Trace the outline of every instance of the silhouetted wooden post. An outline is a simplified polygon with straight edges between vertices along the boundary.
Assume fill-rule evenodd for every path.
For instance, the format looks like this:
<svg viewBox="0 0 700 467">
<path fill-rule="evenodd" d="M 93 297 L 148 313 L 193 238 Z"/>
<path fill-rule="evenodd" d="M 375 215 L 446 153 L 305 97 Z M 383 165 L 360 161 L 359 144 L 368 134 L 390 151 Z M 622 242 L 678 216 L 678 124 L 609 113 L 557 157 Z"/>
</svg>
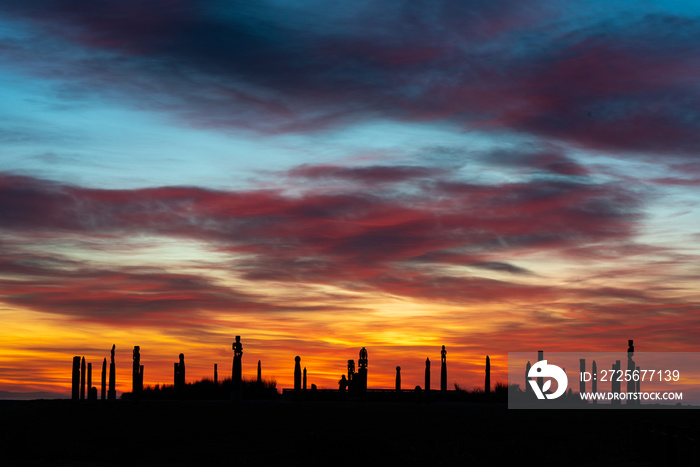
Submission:
<svg viewBox="0 0 700 467">
<path fill-rule="evenodd" d="M 426 358 L 425 367 L 425 378 L 424 383 L 425 381 L 425 392 L 430 391 L 430 363 L 429 358 Z"/>
<path fill-rule="evenodd" d="M 175 371 L 175 390 L 179 392 L 185 390 L 185 354 L 181 353 L 178 357 L 180 361 L 174 365 Z"/>
<path fill-rule="evenodd" d="M 441 352 L 441 386 L 440 388 L 443 393 L 447 391 L 447 379 L 446 356 L 446 349 L 443 344 Z"/>
<path fill-rule="evenodd" d="M 305 366 L 303 369 L 303 381 L 302 388 L 305 392 L 307 388 L 307 370 Z"/>
<path fill-rule="evenodd" d="M 396 366 L 396 379 L 395 386 L 396 392 L 400 392 L 401 390 L 401 372 L 400 374 L 401 369 L 400 366 Z"/>
<path fill-rule="evenodd" d="M 87 366 L 87 399 L 89 400 L 91 399 L 92 377 L 92 363 L 88 363 Z"/>
<path fill-rule="evenodd" d="M 214 384 L 217 385 L 218 385 L 218 365 L 216 364 L 214 364 Z"/>
<path fill-rule="evenodd" d="M 106 398 L 106 366 L 107 362 L 105 357 L 103 360 L 103 362 L 101 376 L 101 400 L 105 400 Z"/>
<path fill-rule="evenodd" d="M 234 350 L 234 354 L 232 372 L 233 388 L 237 391 L 241 390 L 242 378 L 242 345 L 240 341 L 240 336 L 236 336 L 235 341 L 232 345 L 232 349 Z"/>
<path fill-rule="evenodd" d="M 134 346 L 133 353 L 132 381 L 132 397 L 137 400 L 140 397 L 143 386 L 143 365 L 140 365 L 140 346 Z"/>
<path fill-rule="evenodd" d="M 358 367 L 358 377 L 357 375 L 358 382 L 360 399 L 364 400 L 366 396 L 368 383 L 367 374 L 368 376 L 368 355 L 367 351 L 364 346 L 359 352 Z"/>
<path fill-rule="evenodd" d="M 294 380 L 294 390 L 296 394 L 300 393 L 301 389 L 301 380 L 302 376 L 301 373 L 300 360 L 301 360 L 299 356 L 295 357 Z"/>
<path fill-rule="evenodd" d="M 117 381 L 116 377 L 117 372 L 116 370 L 116 366 L 114 362 L 114 353 L 116 346 L 112 343 L 112 351 L 110 352 L 109 375 L 109 388 L 107 391 L 107 400 L 113 401 L 117 399 L 117 392 L 115 388 Z"/>
<path fill-rule="evenodd" d="M 538 377 L 537 380 L 537 384 L 540 390 L 541 391 L 542 391 L 544 380 L 542 377 Z M 543 360 L 544 359 L 542 350 L 539 350 L 538 353 L 538 362 Z"/>
<path fill-rule="evenodd" d="M 82 357 L 81 364 L 80 393 L 80 399 L 83 400 L 85 399 L 85 395 L 86 375 L 86 364 L 85 359 L 86 358 Z"/>
<path fill-rule="evenodd" d="M 594 359 L 592 362 L 591 368 L 592 378 L 592 393 L 597 393 L 597 365 Z M 597 402 L 595 398 L 595 396 L 593 396 L 593 404 L 597 404 Z"/>
<path fill-rule="evenodd" d="M 490 360 L 489 356 L 486 356 L 485 375 L 485 392 L 486 394 L 490 394 Z"/>
<path fill-rule="evenodd" d="M 636 368 L 636 364 L 633 359 L 634 353 L 634 349 L 633 340 L 628 340 L 627 361 L 627 368 L 630 376 L 633 374 Z M 632 399 L 632 395 L 635 391 L 636 386 L 636 382 L 631 376 L 627 382 L 627 386 L 626 390 L 628 397 L 627 401 L 627 405 L 636 405 L 639 401 Z"/>
<path fill-rule="evenodd" d="M 257 382 L 258 386 L 260 386 L 262 385 L 261 366 L 261 360 L 259 360 L 257 366 Z"/>
<path fill-rule="evenodd" d="M 529 378 L 529 373 L 531 368 L 531 364 L 528 360 L 526 367 L 525 378 L 525 386 L 524 384 L 525 389 L 524 390 L 526 394 L 529 393 L 530 389 Z"/>
<path fill-rule="evenodd" d="M 349 359 L 347 363 L 348 372 L 347 376 L 348 386 L 351 392 L 355 389 L 354 381 L 355 371 L 355 364 L 354 360 L 350 359 Z"/>
<path fill-rule="evenodd" d="M 79 400 L 80 374 L 80 356 L 73 356 L 72 379 L 72 400 Z"/>
<path fill-rule="evenodd" d="M 109 379 L 108 400 L 116 400 L 116 392 L 115 387 L 116 383 L 115 368 L 115 345 L 113 345 L 111 351 L 111 357 Z"/>
<path fill-rule="evenodd" d="M 579 392 L 580 394 L 584 394 L 586 392 L 585 387 L 585 380 L 584 382 L 583 374 L 585 373 L 586 363 L 585 359 L 580 359 L 580 383 Z"/>
</svg>

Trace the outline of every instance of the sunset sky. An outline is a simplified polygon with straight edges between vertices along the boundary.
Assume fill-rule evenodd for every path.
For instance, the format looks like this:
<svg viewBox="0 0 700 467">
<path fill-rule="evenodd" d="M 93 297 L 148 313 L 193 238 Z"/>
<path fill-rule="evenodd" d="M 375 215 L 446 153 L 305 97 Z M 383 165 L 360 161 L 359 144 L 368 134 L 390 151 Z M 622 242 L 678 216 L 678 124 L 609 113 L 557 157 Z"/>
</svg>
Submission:
<svg viewBox="0 0 700 467">
<path fill-rule="evenodd" d="M 348 360 L 366 346 L 369 356 L 369 387 L 393 387 L 395 366 L 401 365 L 404 388 L 422 385 L 425 358 L 433 362 L 433 387 L 439 387 L 440 346 L 447 346 L 449 386 L 483 386 L 484 357 L 491 355 L 492 382 L 507 380 L 507 352 L 566 351 L 624 351 L 632 338 L 638 351 L 700 351 L 700 3 L 679 1 L 366 1 L 2 0 L 0 10 L 0 398 L 69 397 L 72 357 L 80 354 L 93 364 L 95 382 L 113 343 L 117 346 L 117 393 L 129 390 L 132 346 L 140 345 L 146 385 L 172 383 L 173 362 L 184 352 L 189 382 L 212 376 L 215 362 L 221 378 L 230 376 L 234 336 L 242 335 L 244 376 L 253 377 L 260 359 L 264 376 L 277 379 L 278 388 L 292 386 L 295 354 L 317 387 L 335 388 Z"/>
</svg>

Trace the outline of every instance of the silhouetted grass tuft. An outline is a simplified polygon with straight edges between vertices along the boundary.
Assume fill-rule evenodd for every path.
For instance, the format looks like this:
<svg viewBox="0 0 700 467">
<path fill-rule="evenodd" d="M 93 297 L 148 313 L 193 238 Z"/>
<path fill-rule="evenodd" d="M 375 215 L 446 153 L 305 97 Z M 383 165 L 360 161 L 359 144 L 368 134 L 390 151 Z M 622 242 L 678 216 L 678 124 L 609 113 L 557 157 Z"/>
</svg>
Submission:
<svg viewBox="0 0 700 467">
<path fill-rule="evenodd" d="M 158 385 L 145 387 L 141 395 L 141 399 L 146 400 L 230 400 L 234 391 L 232 379 L 226 379 L 216 384 L 210 379 L 203 379 L 192 383 L 187 383 L 180 392 L 172 385 Z M 259 384 L 255 378 L 241 380 L 240 398 L 249 400 L 278 398 L 279 394 L 276 387 L 276 380 L 265 378 Z M 132 393 L 123 393 L 122 399 L 132 399 Z"/>
</svg>

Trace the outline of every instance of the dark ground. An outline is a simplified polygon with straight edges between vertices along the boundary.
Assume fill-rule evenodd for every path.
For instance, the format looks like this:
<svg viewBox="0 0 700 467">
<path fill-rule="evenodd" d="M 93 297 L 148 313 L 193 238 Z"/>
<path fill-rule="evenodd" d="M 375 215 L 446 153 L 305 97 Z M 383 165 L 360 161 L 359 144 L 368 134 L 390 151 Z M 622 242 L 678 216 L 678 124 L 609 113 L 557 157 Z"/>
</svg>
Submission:
<svg viewBox="0 0 700 467">
<path fill-rule="evenodd" d="M 110 465 L 167 466 L 247 466 L 440 465 L 649 465 L 699 465 L 697 454 L 697 431 L 700 410 L 508 410 L 505 405 L 444 402 L 424 403 L 248 401 L 240 402 L 168 401 L 0 401 L 0 466 L 106 466 Z"/>
</svg>

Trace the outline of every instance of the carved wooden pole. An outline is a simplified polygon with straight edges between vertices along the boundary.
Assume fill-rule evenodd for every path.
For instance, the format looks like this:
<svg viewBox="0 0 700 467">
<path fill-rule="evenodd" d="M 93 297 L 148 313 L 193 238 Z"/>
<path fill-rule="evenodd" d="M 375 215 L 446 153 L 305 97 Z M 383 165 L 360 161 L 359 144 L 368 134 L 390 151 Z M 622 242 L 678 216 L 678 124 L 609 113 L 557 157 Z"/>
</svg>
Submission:
<svg viewBox="0 0 700 467">
<path fill-rule="evenodd" d="M 359 352 L 358 367 L 358 374 L 357 378 L 359 379 L 358 388 L 359 386 L 359 395 L 361 400 L 365 400 L 367 392 L 368 380 L 368 352 L 364 346 Z"/>
<path fill-rule="evenodd" d="M 544 380 L 542 377 L 538 377 L 537 380 L 537 384 L 540 389 L 540 391 L 542 391 Z M 538 362 L 543 360 L 544 359 L 542 350 L 539 350 L 538 353 Z"/>
<path fill-rule="evenodd" d="M 106 366 L 107 368 L 106 358 L 104 358 L 103 361 L 101 376 L 101 400 L 105 400 L 106 398 Z"/>
<path fill-rule="evenodd" d="M 486 356 L 485 377 L 485 392 L 486 394 L 490 394 L 490 388 L 491 384 L 490 379 L 490 360 L 489 356 Z"/>
<path fill-rule="evenodd" d="M 594 359 L 592 362 L 591 368 L 592 376 L 592 392 L 595 393 L 597 392 L 597 365 Z M 593 404 L 597 404 L 597 402 L 594 395 L 593 402 Z"/>
<path fill-rule="evenodd" d="M 294 389 L 297 394 L 301 391 L 301 380 L 302 376 L 301 372 L 300 361 L 301 360 L 299 356 L 295 356 L 294 382 Z"/>
<path fill-rule="evenodd" d="M 132 380 L 132 398 L 137 399 L 140 397 L 143 386 L 143 365 L 140 365 L 140 346 L 134 346 L 133 355 Z"/>
<path fill-rule="evenodd" d="M 429 358 L 426 358 L 425 369 L 425 389 L 426 393 L 431 390 L 430 389 L 430 363 Z"/>
<path fill-rule="evenodd" d="M 86 373 L 86 366 L 85 359 L 86 358 L 82 357 L 81 364 L 81 369 L 80 390 L 80 399 L 83 400 L 85 399 L 85 395 Z"/>
<path fill-rule="evenodd" d="M 88 363 L 87 366 L 87 399 L 89 400 L 91 399 L 92 383 L 92 363 Z"/>
<path fill-rule="evenodd" d="M 111 351 L 111 357 L 109 379 L 108 400 L 116 400 L 116 392 L 115 387 L 116 383 L 115 360 L 115 345 L 113 345 Z"/>
<path fill-rule="evenodd" d="M 233 387 L 235 391 L 240 391 L 242 382 L 242 350 L 241 337 L 236 335 L 235 341 L 232 345 L 232 349 L 234 350 L 234 357 L 233 362 L 232 373 Z"/>
<path fill-rule="evenodd" d="M 447 378 L 446 355 L 446 349 L 443 344 L 441 352 L 441 385 L 440 389 L 443 393 L 447 391 Z"/>
<path fill-rule="evenodd" d="M 72 381 L 72 400 L 78 400 L 80 396 L 80 356 L 73 356 Z"/>
</svg>

